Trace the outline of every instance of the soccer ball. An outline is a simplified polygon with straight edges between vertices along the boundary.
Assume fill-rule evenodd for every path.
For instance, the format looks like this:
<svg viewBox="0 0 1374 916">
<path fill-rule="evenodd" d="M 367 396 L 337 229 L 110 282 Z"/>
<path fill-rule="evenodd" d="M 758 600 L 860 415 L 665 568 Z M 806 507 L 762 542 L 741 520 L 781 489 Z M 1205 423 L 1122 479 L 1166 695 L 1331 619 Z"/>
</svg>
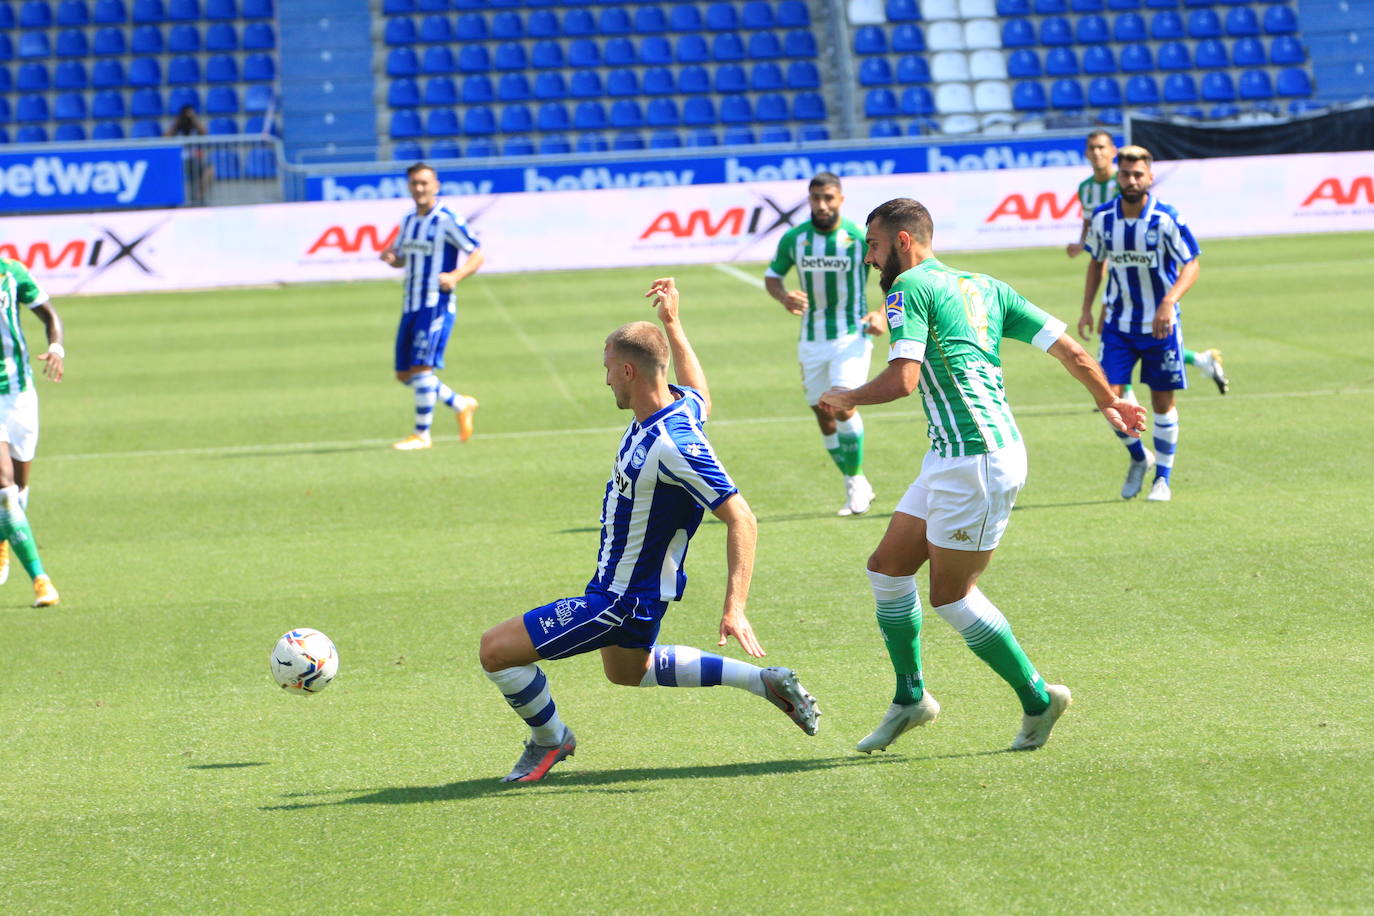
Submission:
<svg viewBox="0 0 1374 916">
<path fill-rule="evenodd" d="M 338 671 L 339 657 L 333 642 L 324 634 L 314 629 L 300 628 L 288 632 L 279 639 L 269 658 L 272 677 L 284 689 L 302 694 L 319 692 L 328 686 Z"/>
</svg>

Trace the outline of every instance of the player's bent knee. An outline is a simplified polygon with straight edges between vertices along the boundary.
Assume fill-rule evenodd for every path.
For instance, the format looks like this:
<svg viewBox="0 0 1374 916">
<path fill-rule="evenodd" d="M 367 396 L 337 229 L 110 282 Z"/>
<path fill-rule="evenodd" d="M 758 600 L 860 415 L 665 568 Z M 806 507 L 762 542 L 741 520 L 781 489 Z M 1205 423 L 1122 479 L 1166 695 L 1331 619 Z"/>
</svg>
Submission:
<svg viewBox="0 0 1374 916">
<path fill-rule="evenodd" d="M 485 671 L 491 672 L 514 666 L 520 663 L 511 660 L 512 655 L 511 648 L 503 638 L 499 627 L 495 627 L 486 631 L 481 638 L 479 650 L 479 660 L 482 667 Z"/>
</svg>

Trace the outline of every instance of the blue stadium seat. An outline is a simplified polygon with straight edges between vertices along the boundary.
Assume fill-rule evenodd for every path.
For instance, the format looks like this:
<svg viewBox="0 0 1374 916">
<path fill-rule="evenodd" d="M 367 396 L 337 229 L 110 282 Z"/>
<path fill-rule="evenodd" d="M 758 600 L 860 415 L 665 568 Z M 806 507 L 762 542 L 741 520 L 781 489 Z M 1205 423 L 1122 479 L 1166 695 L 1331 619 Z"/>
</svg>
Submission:
<svg viewBox="0 0 1374 916">
<path fill-rule="evenodd" d="M 58 26 L 67 27 L 78 27 L 88 25 L 90 20 L 89 11 L 85 0 L 61 0 L 57 11 L 56 22 Z"/>
<path fill-rule="evenodd" d="M 707 29 L 713 31 L 729 31 L 739 28 L 739 18 L 734 4 L 725 2 L 718 2 L 707 5 L 705 23 Z"/>
<path fill-rule="evenodd" d="M 598 31 L 601 35 L 612 36 L 629 34 L 631 30 L 631 21 L 628 13 L 623 7 L 615 6 L 610 6 L 602 8 L 598 23 Z"/>
<path fill-rule="evenodd" d="M 898 137 L 902 136 L 902 131 L 900 125 L 896 122 L 892 120 L 878 120 L 871 124 L 869 130 L 869 137 L 882 139 Z"/>
<path fill-rule="evenodd" d="M 687 125 L 713 125 L 717 119 L 716 112 L 713 100 L 708 96 L 697 96 L 686 99 L 683 108 L 683 123 Z"/>
<path fill-rule="evenodd" d="M 461 73 L 482 73 L 491 69 L 491 62 L 489 52 L 484 45 L 467 44 L 462 47 L 459 54 L 458 68 Z"/>
<path fill-rule="evenodd" d="M 568 93 L 566 82 L 562 74 L 558 72 L 545 72 L 537 75 L 534 86 L 534 98 L 548 100 L 565 98 Z"/>
<path fill-rule="evenodd" d="M 604 130 L 608 122 L 606 118 L 606 110 L 600 102 L 577 102 L 577 108 L 573 113 L 573 126 L 580 130 Z"/>
<path fill-rule="evenodd" d="M 87 106 L 83 95 L 78 92 L 66 92 L 58 95 L 54 101 L 53 116 L 57 121 L 85 120 L 87 116 Z"/>
<path fill-rule="evenodd" d="M 275 13 L 272 0 L 242 0 L 241 7 L 241 17 L 247 19 L 270 19 L 274 17 Z"/>
<path fill-rule="evenodd" d="M 660 129 L 651 134 L 648 145 L 650 149 L 674 149 L 679 148 L 683 145 L 682 140 L 677 131 L 665 129 Z"/>
<path fill-rule="evenodd" d="M 265 53 L 255 53 L 244 56 L 242 77 L 244 81 L 269 81 L 275 79 L 275 66 L 272 57 Z"/>
<path fill-rule="evenodd" d="M 563 24 L 563 34 L 570 37 L 589 36 L 596 34 L 596 24 L 590 12 L 585 7 L 575 7 L 566 14 Z"/>
<path fill-rule="evenodd" d="M 745 59 L 745 52 L 742 40 L 737 33 L 727 32 L 715 34 L 711 43 L 711 58 L 718 62 L 739 61 Z"/>
<path fill-rule="evenodd" d="M 891 85 L 893 81 L 893 74 L 892 69 L 886 57 L 875 57 L 863 58 L 859 70 L 859 83 L 863 86 L 884 86 Z"/>
<path fill-rule="evenodd" d="M 677 71 L 677 90 L 685 95 L 701 92 L 710 92 L 710 74 L 706 72 L 706 67 L 694 65 Z"/>
<path fill-rule="evenodd" d="M 537 116 L 537 127 L 541 132 L 558 131 L 567 131 L 571 125 L 571 119 L 566 105 L 560 102 L 548 102 L 540 106 Z"/>
<path fill-rule="evenodd" d="M 822 124 L 812 124 L 810 125 L 802 125 L 798 131 L 798 139 L 802 142 L 822 142 L 831 139 L 828 128 Z"/>
<path fill-rule="evenodd" d="M 709 129 L 698 129 L 688 133 L 687 144 L 690 147 L 714 147 L 719 145 L 719 138 L 713 130 Z"/>
<path fill-rule="evenodd" d="M 672 32 L 683 33 L 703 30 L 704 25 L 699 10 L 695 5 L 675 5 L 669 15 L 669 27 Z"/>
<path fill-rule="evenodd" d="M 1124 118 L 1120 108 L 1105 108 L 1099 110 L 1096 115 L 1097 123 L 1108 126 L 1115 127 L 1122 126 Z"/>
<path fill-rule="evenodd" d="M 271 50 L 276 48 L 276 37 L 272 25 L 265 22 L 253 22 L 244 26 L 242 38 L 242 46 L 244 50 Z"/>
<path fill-rule="evenodd" d="M 448 74 L 456 72 L 457 66 L 451 50 L 448 46 L 436 45 L 426 48 L 419 68 L 420 72 L 427 74 Z M 407 48 L 396 49 L 401 52 L 409 52 L 413 61 L 415 53 Z M 388 64 L 388 73 L 391 68 Z M 393 54 L 398 52 L 393 50 Z"/>
<path fill-rule="evenodd" d="M 15 136 L 15 142 L 20 144 L 35 143 L 44 143 L 49 142 L 49 137 L 45 128 L 37 125 L 27 125 L 19 128 Z"/>
<path fill-rule="evenodd" d="M 39 59 L 51 56 L 51 46 L 47 32 L 43 31 L 30 31 L 19 33 L 18 56 L 23 59 Z"/>
<path fill-rule="evenodd" d="M 494 141 L 486 138 L 476 138 L 468 142 L 465 159 L 483 159 L 496 157 L 498 153 Z"/>
<path fill-rule="evenodd" d="M 535 151 L 533 140 L 527 137 L 515 136 L 504 139 L 501 148 L 501 156 L 513 157 L 533 155 Z"/>
<path fill-rule="evenodd" d="M 128 81 L 130 86 L 140 87 L 145 86 L 156 86 L 162 84 L 162 73 L 160 63 L 156 58 L 148 57 L 132 58 L 128 72 Z"/>
<path fill-rule="evenodd" d="M 781 0 L 777 6 L 777 23 L 780 28 L 808 28 L 811 24 L 811 19 L 808 8 L 804 0 Z"/>
<path fill-rule="evenodd" d="M 1165 79 L 1163 89 L 1163 97 L 1165 101 L 1172 103 L 1194 103 L 1199 99 L 1196 84 L 1192 74 L 1175 72 L 1168 75 Z"/>
<path fill-rule="evenodd" d="M 817 54 L 816 42 L 813 33 L 807 30 L 797 29 L 787 33 L 784 38 L 783 52 L 785 57 L 794 58 L 815 58 Z"/>
<path fill-rule="evenodd" d="M 1200 69 L 1214 69 L 1225 68 L 1229 66 L 1228 52 L 1225 46 L 1220 40 L 1210 39 L 1198 43 L 1194 50 L 1194 65 Z"/>
<path fill-rule="evenodd" d="M 743 92 L 748 89 L 748 81 L 742 66 L 735 64 L 726 64 L 717 68 L 713 85 L 714 91 L 721 94 Z"/>
<path fill-rule="evenodd" d="M 1118 42 L 1139 42 L 1147 40 L 1149 37 L 1143 17 L 1136 13 L 1125 13 L 1116 17 L 1113 29 L 1114 40 Z"/>
<path fill-rule="evenodd" d="M 226 20 L 238 18 L 238 13 L 236 0 L 206 0 L 205 9 L 205 18 L 213 20 Z"/>
<path fill-rule="evenodd" d="M 898 53 L 920 53 L 926 50 L 924 36 L 918 25 L 906 23 L 898 26 L 891 31 L 891 50 Z"/>
<path fill-rule="evenodd" d="M 746 30 L 763 30 L 772 28 L 776 25 L 775 15 L 772 5 L 766 0 L 748 0 L 743 5 L 740 16 L 741 27 Z"/>
<path fill-rule="evenodd" d="M 1084 108 L 1085 99 L 1082 86 L 1077 80 L 1066 78 L 1055 80 L 1051 87 L 1051 106 L 1058 109 L 1076 110 Z"/>
<path fill-rule="evenodd" d="M 26 0 L 20 8 L 19 17 L 19 24 L 21 28 L 49 28 L 53 22 L 53 12 L 46 0 Z"/>
<path fill-rule="evenodd" d="M 627 68 L 618 68 L 610 71 L 606 78 L 606 94 L 612 96 L 637 96 L 640 91 L 638 75 L 635 71 Z"/>
<path fill-rule="evenodd" d="M 1250 37 L 1236 39 L 1232 47 L 1232 57 L 1234 65 L 1238 67 L 1264 67 L 1267 63 L 1267 58 L 1264 46 L 1259 39 Z"/>
<path fill-rule="evenodd" d="M 886 53 L 887 47 L 885 33 L 876 26 L 862 26 L 854 31 L 854 52 L 861 55 L 880 54 Z"/>
<path fill-rule="evenodd" d="M 1292 36 L 1282 35 L 1273 39 L 1270 49 L 1270 62 L 1275 65 L 1287 65 L 1304 63 L 1306 59 L 1306 52 L 1300 41 Z"/>
<path fill-rule="evenodd" d="M 201 49 L 201 37 L 199 29 L 193 25 L 180 24 L 169 29 L 167 45 L 168 51 L 175 54 L 195 53 Z"/>
<path fill-rule="evenodd" d="M 467 109 L 464 116 L 464 133 L 470 136 L 483 136 L 492 134 L 496 132 L 496 119 L 493 110 L 486 106 L 472 106 Z"/>
<path fill-rule="evenodd" d="M 1180 14 L 1173 10 L 1164 10 L 1152 16 L 1150 33 L 1152 38 L 1156 40 L 1162 40 L 1181 39 L 1185 37 L 1184 23 Z"/>
<path fill-rule="evenodd" d="M 896 82 L 903 84 L 927 83 L 931 81 L 931 75 L 924 56 L 908 55 L 900 58 L 896 70 Z M 820 84 L 818 82 L 807 88 L 814 88 Z"/>
<path fill-rule="evenodd" d="M 384 42 L 388 45 L 399 45 L 416 43 L 418 36 L 414 21 L 407 17 L 395 17 L 387 20 L 384 32 Z"/>
<path fill-rule="evenodd" d="M 1012 78 L 1019 79 L 1037 78 L 1041 76 L 1043 71 L 1039 57 L 1033 49 L 1021 48 L 1012 51 L 1007 60 L 1008 75 Z"/>
<path fill-rule="evenodd" d="M 659 127 L 672 127 L 680 124 L 681 118 L 677 104 L 673 100 L 664 98 L 657 98 L 649 101 L 645 113 L 645 121 L 647 125 Z M 615 117 L 614 111 L 611 117 L 614 123 Z"/>
<path fill-rule="evenodd" d="M 1195 9 L 1189 13 L 1187 21 L 1187 31 L 1190 38 L 1196 39 L 1217 38 L 1222 35 L 1222 25 L 1220 19 L 1215 11 L 1209 8 Z"/>
<path fill-rule="evenodd" d="M 134 122 L 130 135 L 132 139 L 162 137 L 162 131 L 158 121 L 145 119 Z M 210 134 L 232 134 L 237 132 L 237 126 L 232 118 L 211 118 L 207 129 Z"/>
<path fill-rule="evenodd" d="M 1179 105 L 1173 109 L 1173 114 L 1177 117 L 1190 118 L 1196 120 L 1204 120 L 1206 115 L 1203 109 L 1195 105 Z"/>
<path fill-rule="evenodd" d="M 7 34 L 16 29 L 16 19 L 13 7 L 9 2 L 0 5 L 0 33 Z"/>
<path fill-rule="evenodd" d="M 1108 8 L 1113 11 L 1122 12 L 1129 12 L 1138 10 L 1141 6 L 1141 0 L 1108 0 Z"/>
<path fill-rule="evenodd" d="M 1187 46 L 1179 41 L 1162 43 L 1158 53 L 1158 69 L 1174 71 L 1192 69 L 1192 63 L 1190 53 Z"/>
<path fill-rule="evenodd" d="M 89 83 L 85 66 L 81 61 L 63 61 L 58 64 L 54 72 L 53 81 L 55 88 L 63 90 L 86 89 Z M 0 91 L 8 91 L 8 86 L 0 86 Z M 8 74 L 7 70 L 3 73 Z"/>
<path fill-rule="evenodd" d="M 666 32 L 669 27 L 668 18 L 662 7 L 654 5 L 641 5 L 636 8 L 634 20 L 633 31 L 642 34 L 652 34 Z"/>
<path fill-rule="evenodd" d="M 106 120 L 99 122 L 94 126 L 91 136 L 93 140 L 108 140 L 125 139 L 125 134 L 122 125 L 115 121 Z"/>
<path fill-rule="evenodd" d="M 761 128 L 758 141 L 762 144 L 781 144 L 794 142 L 792 132 L 788 127 L 781 125 L 769 125 Z"/>
<path fill-rule="evenodd" d="M 564 55 L 562 45 L 558 42 L 550 40 L 540 40 L 532 46 L 530 64 L 537 69 L 561 69 L 564 65 Z"/>
<path fill-rule="evenodd" d="M 131 53 L 153 55 L 162 53 L 164 49 L 164 44 L 162 32 L 157 26 L 145 25 L 134 28 L 130 42 Z"/>
<path fill-rule="evenodd" d="M 1033 27 L 1027 19 L 1007 19 L 1003 26 L 1002 33 L 1002 42 L 1004 47 L 1011 48 L 1029 47 L 1035 45 L 1037 41 Z"/>
<path fill-rule="evenodd" d="M 996 12 L 999 17 L 1029 16 L 1034 12 L 1030 0 L 996 0 Z"/>
<path fill-rule="evenodd" d="M 1222 71 L 1214 71 L 1204 74 L 1201 85 L 1201 94 L 1203 99 L 1210 102 L 1235 102 L 1236 95 L 1234 85 L 1229 73 Z"/>
<path fill-rule="evenodd" d="M 391 158 L 396 161 L 421 161 L 424 157 L 424 151 L 421 144 L 411 141 L 403 141 L 394 144 Z"/>
<path fill-rule="evenodd" d="M 264 115 L 255 115 L 248 118 L 245 123 L 244 130 L 245 134 L 264 135 L 279 136 L 278 126 L 275 122 L 271 125 L 271 129 L 268 128 L 267 120 Z"/>
<path fill-rule="evenodd" d="M 1098 15 L 1084 16 L 1078 20 L 1076 31 L 1077 42 L 1081 44 L 1102 44 L 1111 40 L 1110 31 L 1106 19 Z"/>
<path fill-rule="evenodd" d="M 388 106 L 395 108 L 401 108 L 416 107 L 420 105 L 421 98 L 419 90 L 415 80 L 408 78 L 393 80 L 388 88 L 387 99 Z"/>
<path fill-rule="evenodd" d="M 116 59 L 97 60 L 93 65 L 91 75 L 92 87 L 98 89 L 120 87 L 127 83 L 122 62 Z"/>
<path fill-rule="evenodd" d="M 531 132 L 534 128 L 534 117 L 528 106 L 524 104 L 512 104 L 504 107 L 500 119 L 500 132 L 504 134 Z"/>
<path fill-rule="evenodd" d="M 568 45 L 567 62 L 569 67 L 576 68 L 600 67 L 601 59 L 599 47 L 595 41 L 588 39 L 577 39 Z"/>
<path fill-rule="evenodd" d="M 731 94 L 722 97 L 720 103 L 720 118 L 723 124 L 739 124 L 748 123 L 754 121 L 753 108 L 748 97 L 742 94 Z"/>
<path fill-rule="evenodd" d="M 570 154 L 574 148 L 566 136 L 560 135 L 547 135 L 540 138 L 538 150 L 541 155 L 563 155 Z"/>
<path fill-rule="evenodd" d="M 419 71 L 419 65 L 414 51 L 407 47 L 395 48 L 388 52 L 386 67 L 386 75 L 390 77 L 402 77 L 415 76 Z"/>
<path fill-rule="evenodd" d="M 1034 0 L 1033 7 L 1036 14 L 1041 16 L 1067 13 L 1069 10 L 1068 0 Z"/>
<path fill-rule="evenodd" d="M 1138 74 L 1130 77 L 1126 85 L 1126 101 L 1128 105 L 1135 106 L 1154 105 L 1160 103 L 1160 94 L 1158 85 L 1153 77 L 1145 74 Z"/>
<path fill-rule="evenodd" d="M 1100 45 L 1094 45 L 1085 49 L 1083 57 L 1083 69 L 1086 74 L 1114 74 L 1117 70 L 1117 63 L 1110 46 Z"/>
<path fill-rule="evenodd" d="M 166 15 L 169 20 L 182 22 L 195 21 L 201 19 L 201 12 L 198 0 L 168 0 L 167 11 Z"/>
<path fill-rule="evenodd" d="M 1238 82 L 1238 94 L 1241 99 L 1247 101 L 1260 101 L 1273 99 L 1275 95 L 1274 86 L 1267 71 L 1258 69 L 1249 69 L 1241 72 Z"/>
<path fill-rule="evenodd" d="M 45 92 L 51 87 L 51 77 L 46 65 L 38 63 L 28 63 L 20 66 L 17 73 L 16 86 L 20 92 Z"/>
<path fill-rule="evenodd" d="M 1225 31 L 1228 36 L 1235 37 L 1252 37 L 1260 34 L 1260 25 L 1259 20 L 1254 11 L 1248 7 L 1236 7 L 1228 10 L 1225 22 Z"/>
<path fill-rule="evenodd" d="M 1108 77 L 1097 77 L 1090 82 L 1088 90 L 1088 102 L 1090 106 L 1099 108 L 1108 107 L 1119 107 L 1122 103 L 1123 97 L 1120 85 L 1115 79 Z"/>
<path fill-rule="evenodd" d="M 89 53 L 88 43 L 84 32 L 76 29 L 67 29 L 58 33 L 54 49 L 57 57 L 86 57 Z"/>
<path fill-rule="evenodd" d="M 448 17 L 436 15 L 424 17 L 420 25 L 418 36 L 420 42 L 446 42 L 455 40 L 453 29 Z"/>
<path fill-rule="evenodd" d="M 485 41 L 488 36 L 487 24 L 485 18 L 477 14 L 464 14 L 457 18 L 454 40 L 458 42 L 476 42 Z"/>
<path fill-rule="evenodd" d="M 660 35 L 652 35 L 645 38 L 640 42 L 639 55 L 639 61 L 646 65 L 665 65 L 673 62 L 673 52 L 671 43 L 667 37 Z"/>
<path fill-rule="evenodd" d="M 1045 71 L 1048 76 L 1066 76 L 1077 75 L 1080 71 L 1077 57 L 1073 49 L 1065 47 L 1054 47 L 1047 52 L 1045 60 Z"/>
<path fill-rule="evenodd" d="M 444 76 L 436 76 L 427 81 L 424 92 L 424 105 L 429 106 L 452 106 L 459 104 L 459 96 L 456 82 L 450 77 Z"/>
<path fill-rule="evenodd" d="M 1214 121 L 1227 121 L 1240 115 L 1240 106 L 1228 103 L 1224 103 L 1220 105 L 1213 105 L 1211 111 L 1207 113 L 1207 117 Z"/>
<path fill-rule="evenodd" d="M 497 13 L 492 17 L 491 26 L 491 34 L 493 38 L 503 40 L 515 40 L 525 37 L 525 26 L 518 12 L 506 10 Z"/>
<path fill-rule="evenodd" d="M 920 9 L 916 0 L 887 0 L 885 5 L 886 17 L 889 23 L 896 23 L 917 21 L 921 19 Z"/>
<path fill-rule="evenodd" d="M 665 67 L 651 67 L 643 72 L 643 92 L 647 95 L 663 95 L 672 94 L 677 91 L 672 71 Z M 781 75 L 779 71 L 779 79 L 781 82 Z"/>
<path fill-rule="evenodd" d="M 239 45 L 236 29 L 231 23 L 215 23 L 206 28 L 204 46 L 207 51 L 229 51 L 236 50 Z M 409 50 L 404 48 L 396 50 L 402 51 Z"/>
<path fill-rule="evenodd" d="M 179 86 L 167 94 L 167 112 L 179 112 L 188 105 L 195 111 L 200 111 L 200 90 L 192 86 Z"/>
<path fill-rule="evenodd" d="M 1277 78 L 1277 95 L 1287 98 L 1296 97 L 1307 97 L 1312 95 L 1314 90 L 1310 77 L 1306 70 L 1298 67 L 1289 67 L 1279 71 Z"/>
<path fill-rule="evenodd" d="M 646 148 L 642 135 L 633 131 L 620 131 L 615 137 L 612 143 L 612 149 L 618 151 L 631 151 L 642 150 Z"/>
<path fill-rule="evenodd" d="M 465 77 L 462 84 L 461 98 L 464 104 L 485 104 L 495 100 L 495 90 L 490 78 L 482 73 Z"/>
<path fill-rule="evenodd" d="M 904 90 L 900 99 L 900 109 L 902 114 L 910 116 L 933 116 L 936 112 L 936 107 L 933 95 L 929 89 L 923 87 L 912 87 Z"/>
<path fill-rule="evenodd" d="M 776 34 L 772 32 L 761 31 L 751 34 L 747 47 L 747 54 L 749 58 L 755 60 L 779 58 L 783 56 L 783 50 Z"/>
<path fill-rule="evenodd" d="M 133 0 L 132 19 L 134 23 L 157 23 L 166 20 L 166 13 L 162 0 Z"/>
<path fill-rule="evenodd" d="M 793 119 L 798 120 L 824 120 L 828 117 L 824 100 L 819 92 L 800 92 L 795 95 L 793 101 Z"/>
<path fill-rule="evenodd" d="M 1300 115 L 1325 109 L 1326 105 L 1322 102 L 1308 99 L 1295 99 L 1288 104 L 1287 108 L 1289 113 L 1293 115 Z"/>
<path fill-rule="evenodd" d="M 96 0 L 92 14 L 92 21 L 97 24 L 121 24 L 128 21 L 128 14 L 123 0 Z"/>
<path fill-rule="evenodd" d="M 237 151 L 227 147 L 214 147 L 209 152 L 209 158 L 216 180 L 239 180 L 242 176 L 242 163 Z M 237 133 L 237 126 L 234 124 L 235 130 L 230 133 Z M 211 133 L 215 133 L 212 128 Z"/>
<path fill-rule="evenodd" d="M 1121 51 L 1120 68 L 1123 72 L 1133 73 L 1149 72 L 1155 70 L 1155 63 L 1148 44 L 1134 43 L 1123 47 Z"/>
<path fill-rule="evenodd" d="M 755 119 L 761 122 L 774 122 L 788 120 L 790 116 L 786 99 L 780 93 L 772 92 L 767 92 L 759 95 L 755 107 Z"/>
<path fill-rule="evenodd" d="M 638 59 L 636 49 L 632 40 L 623 36 L 610 39 L 603 44 L 603 58 L 606 65 L 613 67 L 627 67 L 635 65 Z"/>
<path fill-rule="evenodd" d="M 764 61 L 754 64 L 750 71 L 748 83 L 748 88 L 757 91 L 772 91 L 785 88 L 786 84 L 781 67 L 774 62 Z"/>
<path fill-rule="evenodd" d="M 528 79 L 524 73 L 505 73 L 500 78 L 497 85 L 497 99 L 504 102 L 524 101 L 529 100 L 533 94 Z"/>
<path fill-rule="evenodd" d="M 1049 46 L 1056 46 L 1073 44 L 1074 38 L 1068 20 L 1062 17 L 1052 16 L 1041 19 L 1039 34 L 1039 40 L 1041 44 Z"/>
<path fill-rule="evenodd" d="M 267 147 L 257 146 L 247 150 L 244 168 L 244 177 L 250 179 L 271 179 L 277 176 L 277 163 L 275 151 Z"/>
<path fill-rule="evenodd" d="M 1178 0 L 1145 0 L 1145 7 L 1152 9 L 1176 9 L 1179 4 Z"/>
<path fill-rule="evenodd" d="M 170 85 L 184 85 L 197 83 L 201 81 L 200 67 L 197 58 L 189 55 L 178 55 L 169 61 L 166 81 Z"/>
<path fill-rule="evenodd" d="M 546 9 L 538 9 L 531 11 L 527 26 L 527 34 L 533 38 L 557 38 L 560 34 L 560 27 L 556 13 Z"/>
<path fill-rule="evenodd" d="M 236 89 L 230 86 L 216 86 L 209 89 L 206 96 L 206 113 L 211 114 L 236 114 L 239 110 L 239 101 Z"/>
<path fill-rule="evenodd" d="M 757 141 L 752 128 L 746 125 L 737 125 L 724 128 L 722 135 L 722 146 L 733 146 L 752 145 Z"/>
<path fill-rule="evenodd" d="M 7 32 L 0 31 L 0 61 L 5 61 L 13 59 L 15 50 L 11 38 Z"/>
<path fill-rule="evenodd" d="M 569 95 L 575 98 L 599 98 L 605 93 L 599 73 L 593 70 L 580 70 L 573 73 L 570 83 Z"/>
<path fill-rule="evenodd" d="M 134 91 L 130 98 L 130 114 L 136 118 L 154 118 L 161 117 L 165 111 L 164 101 L 160 91 L 151 87 Z"/>
<path fill-rule="evenodd" d="M 1105 8 L 1105 4 L 1104 0 L 1071 0 L 1070 6 L 1072 11 L 1076 13 L 1098 13 L 1103 12 Z"/>
<path fill-rule="evenodd" d="M 1298 30 L 1298 23 L 1292 8 L 1286 5 L 1269 6 L 1264 12 L 1263 19 L 1263 30 L 1268 35 L 1295 34 Z"/>
</svg>

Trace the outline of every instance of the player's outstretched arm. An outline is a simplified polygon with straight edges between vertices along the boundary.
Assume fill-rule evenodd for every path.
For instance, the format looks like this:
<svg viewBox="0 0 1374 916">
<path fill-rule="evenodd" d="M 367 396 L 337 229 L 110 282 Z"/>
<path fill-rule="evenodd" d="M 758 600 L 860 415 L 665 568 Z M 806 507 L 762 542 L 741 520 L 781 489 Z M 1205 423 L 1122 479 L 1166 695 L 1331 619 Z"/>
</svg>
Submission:
<svg viewBox="0 0 1374 916">
<path fill-rule="evenodd" d="M 743 496 L 736 492 L 719 505 L 712 513 L 728 527 L 726 544 L 728 577 L 720 628 L 718 646 L 725 646 L 729 637 L 736 638 L 746 653 L 753 657 L 762 657 L 766 654 L 754 633 L 745 613 L 745 608 L 752 576 L 757 536 L 757 521 Z"/>
<path fill-rule="evenodd" d="M 766 292 L 777 301 L 790 313 L 797 316 L 804 314 L 808 303 L 806 293 L 801 290 L 787 290 L 780 277 L 765 276 L 764 281 Z"/>
<path fill-rule="evenodd" d="M 711 408 L 711 400 L 704 371 L 690 343 L 680 321 L 679 308 L 680 295 L 673 278 L 661 278 L 654 281 L 644 297 L 653 299 L 657 314 L 667 336 L 677 383 L 697 390 L 705 402 L 708 416 Z"/>
<path fill-rule="evenodd" d="M 916 360 L 899 358 L 890 361 L 884 371 L 864 385 L 853 389 L 833 387 L 821 395 L 821 405 L 832 410 L 846 410 L 857 406 L 886 403 L 909 395 L 918 387 L 922 363 Z"/>
<path fill-rule="evenodd" d="M 64 331 L 61 319 L 51 302 L 47 302 L 31 310 L 44 325 L 48 344 L 48 350 L 36 358 L 44 362 L 44 375 L 54 382 L 60 382 L 64 374 Z"/>
<path fill-rule="evenodd" d="M 1108 383 L 1098 363 L 1075 341 L 1067 334 L 1062 334 L 1048 350 L 1049 354 L 1057 358 L 1070 374 L 1080 382 L 1091 394 L 1098 408 L 1114 428 L 1138 439 L 1146 426 L 1146 412 L 1144 407 L 1124 400 L 1117 396 Z"/>
</svg>

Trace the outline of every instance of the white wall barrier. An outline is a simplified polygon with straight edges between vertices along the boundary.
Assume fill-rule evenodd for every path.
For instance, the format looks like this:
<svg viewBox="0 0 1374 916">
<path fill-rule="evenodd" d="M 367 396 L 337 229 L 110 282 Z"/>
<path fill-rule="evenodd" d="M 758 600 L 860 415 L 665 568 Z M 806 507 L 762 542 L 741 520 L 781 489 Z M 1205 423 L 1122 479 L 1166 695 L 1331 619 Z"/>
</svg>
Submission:
<svg viewBox="0 0 1374 916">
<path fill-rule="evenodd" d="M 387 244 L 405 207 L 396 200 L 381 200 L 11 218 L 0 223 L 0 255 L 24 260 L 51 294 L 100 293 L 397 277 L 376 255 Z M 487 271 L 523 271 L 767 260 L 781 232 L 809 217 L 803 181 L 674 188 L 526 193 L 453 198 L 450 203 L 466 214 L 487 251 Z M 1157 196 L 1176 207 L 1205 246 L 1208 238 L 1315 232 L 1374 230 L 1374 152 L 1163 162 L 1156 167 Z M 929 206 L 936 224 L 936 250 L 949 251 L 1060 245 L 1077 238 L 1080 215 L 1073 191 L 1085 174 L 1075 167 L 845 178 L 846 214 L 859 223 L 873 206 L 897 195 L 915 197 Z"/>
</svg>

